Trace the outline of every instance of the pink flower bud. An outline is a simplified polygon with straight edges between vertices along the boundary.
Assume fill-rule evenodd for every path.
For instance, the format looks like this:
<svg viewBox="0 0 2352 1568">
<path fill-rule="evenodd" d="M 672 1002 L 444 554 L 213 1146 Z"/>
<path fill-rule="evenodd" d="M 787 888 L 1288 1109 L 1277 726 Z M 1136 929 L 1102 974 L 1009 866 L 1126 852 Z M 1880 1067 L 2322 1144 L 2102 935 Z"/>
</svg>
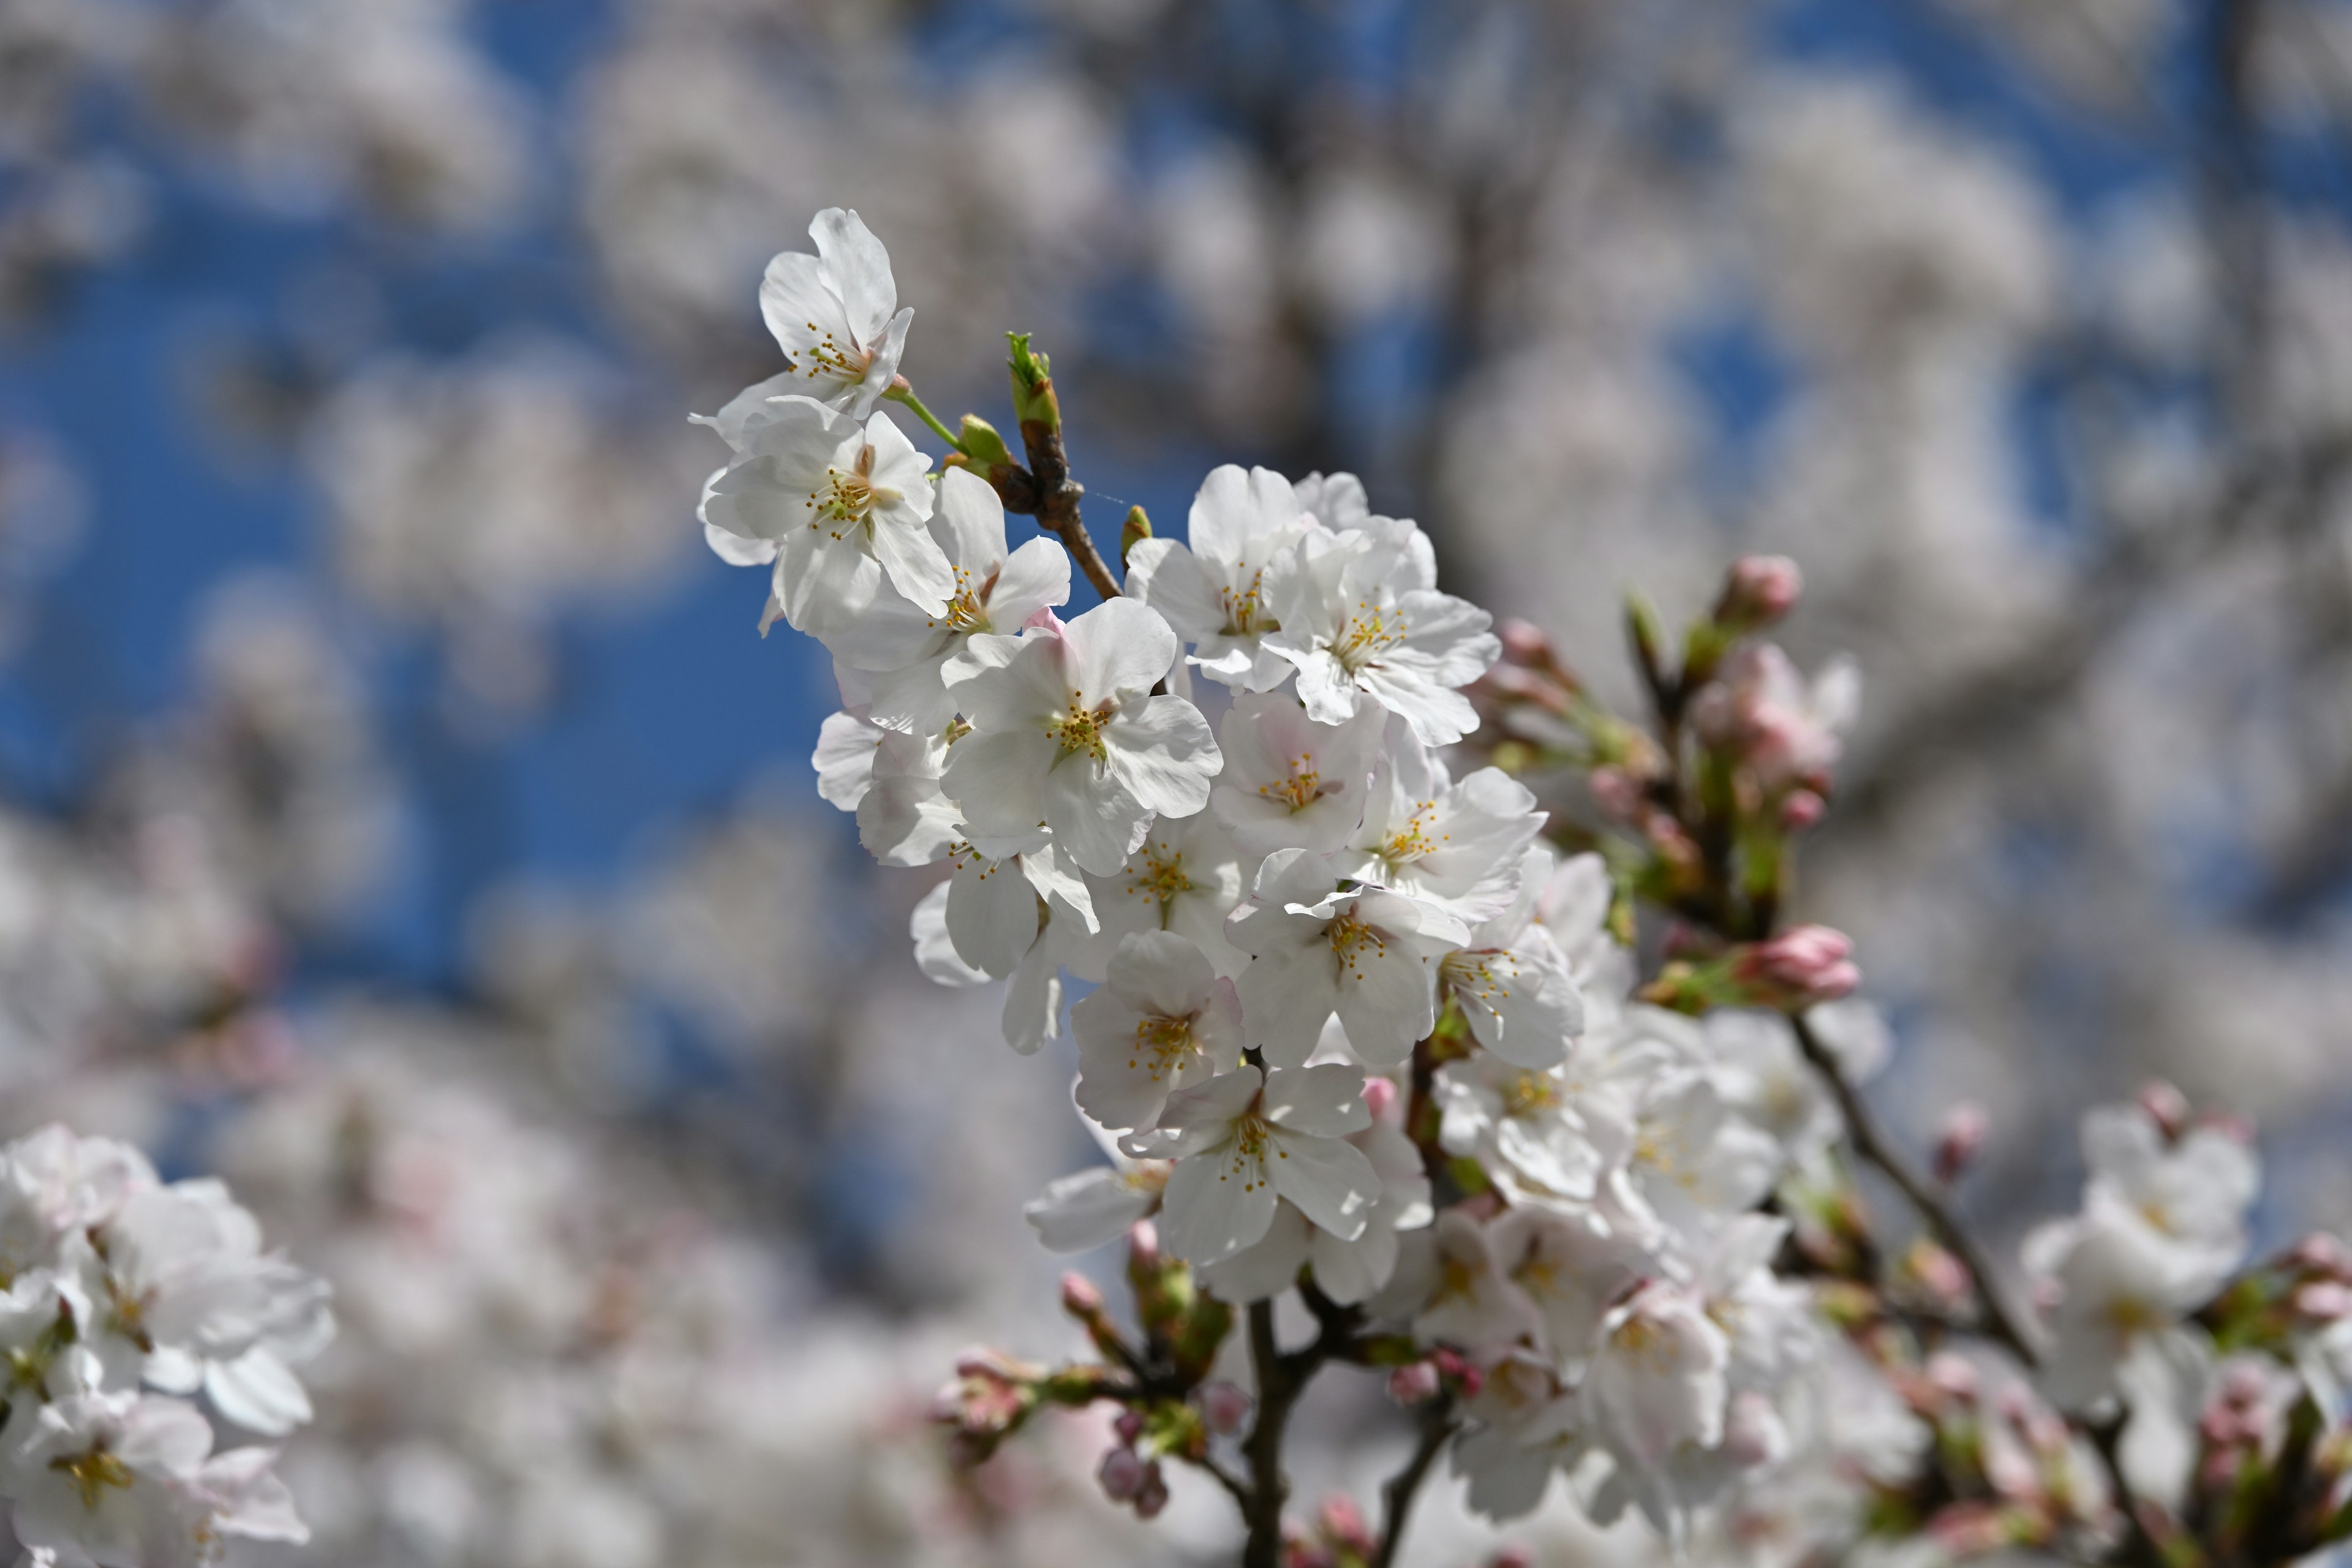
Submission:
<svg viewBox="0 0 2352 1568">
<path fill-rule="evenodd" d="M 1799 788 L 1791 791 L 1783 800 L 1780 806 L 1780 817 L 1783 828 L 1790 833 L 1801 833 L 1809 830 L 1821 821 L 1826 811 L 1826 804 L 1821 795 L 1808 788 Z"/>
<path fill-rule="evenodd" d="M 1145 1485 L 1147 1465 L 1132 1447 L 1122 1446 L 1108 1450 L 1097 1470 L 1097 1479 L 1105 1494 L 1114 1502 L 1127 1502 L 1136 1500 Z"/>
<path fill-rule="evenodd" d="M 1368 1076 L 1365 1081 L 1362 1092 L 1363 1099 L 1374 1121 L 1382 1121 L 1397 1101 L 1398 1090 L 1394 1081 L 1383 1076 Z"/>
<path fill-rule="evenodd" d="M 1170 1499 L 1169 1489 L 1158 1461 L 1154 1460 L 1145 1466 L 1143 1479 L 1133 1504 L 1137 1516 L 1145 1520 L 1155 1518 L 1165 1509 Z"/>
<path fill-rule="evenodd" d="M 1948 1184 L 1957 1180 L 1976 1160 L 1989 1138 L 1989 1121 L 1982 1108 L 1972 1102 L 1961 1102 L 1947 1115 L 1934 1152 L 1933 1163 L 1937 1180 Z"/>
<path fill-rule="evenodd" d="M 2352 1289 L 2333 1280 L 2323 1280 L 2306 1284 L 2297 1289 L 2293 1299 L 2296 1312 L 2312 1321 L 2333 1322 L 2352 1313 Z"/>
<path fill-rule="evenodd" d="M 1551 640 L 1541 628 L 1523 619 L 1506 619 L 1496 630 L 1502 645 L 1504 658 L 1512 664 L 1526 667 L 1548 667 L 1555 660 Z"/>
<path fill-rule="evenodd" d="M 1203 1420 L 1210 1431 L 1221 1435 L 1232 1435 L 1239 1432 L 1246 1422 L 1254 1406 L 1253 1398 L 1230 1382 L 1217 1381 L 1203 1384 L 1195 1396 Z"/>
<path fill-rule="evenodd" d="M 2290 1254 L 2290 1261 L 2298 1268 L 2334 1278 L 2352 1279 L 2352 1257 L 2337 1238 L 2325 1232 L 2313 1232 L 2302 1238 Z"/>
<path fill-rule="evenodd" d="M 1344 1495 L 1333 1495 L 1325 1500 L 1318 1511 L 1318 1526 L 1325 1538 L 1333 1545 L 1359 1555 L 1368 1554 L 1378 1548 L 1361 1511 L 1351 1499 Z"/>
<path fill-rule="evenodd" d="M 1156 1227 L 1150 1219 L 1137 1221 L 1129 1229 L 1130 1259 L 1133 1266 L 1142 1269 L 1156 1269 L 1160 1266 L 1161 1257 L 1157 1237 Z"/>
<path fill-rule="evenodd" d="M 1608 816 L 1620 821 L 1632 821 L 1640 814 L 1643 792 L 1633 776 L 1624 769 L 1611 764 L 1593 768 L 1588 776 L 1588 786 L 1596 806 Z"/>
<path fill-rule="evenodd" d="M 1958 1303 L 1967 1300 L 1971 1285 L 1969 1273 L 1954 1255 L 1939 1246 L 1924 1245 L 1913 1254 L 1913 1263 L 1921 1282 L 1935 1297 L 1947 1302 Z"/>
<path fill-rule="evenodd" d="M 1081 1274 L 1073 1271 L 1064 1273 L 1061 1281 L 1061 1300 L 1065 1311 L 1076 1318 L 1083 1320 L 1093 1318 L 1104 1310 L 1105 1300 L 1099 1289 Z"/>
<path fill-rule="evenodd" d="M 1140 1438 L 1144 1426 L 1143 1418 L 1137 1411 L 1124 1409 L 1114 1422 L 1114 1432 L 1122 1443 L 1131 1445 Z"/>
<path fill-rule="evenodd" d="M 1399 1403 L 1408 1406 L 1419 1405 L 1435 1397 L 1440 1391 L 1441 1382 L 1438 1368 L 1429 1361 L 1417 1361 L 1396 1368 L 1391 1372 L 1388 1383 L 1389 1394 Z"/>
<path fill-rule="evenodd" d="M 1429 1359 L 1445 1378 L 1454 1383 L 1465 1398 L 1475 1398 L 1483 1387 L 1485 1375 L 1482 1370 L 1450 1350 L 1441 1348 L 1433 1352 Z"/>
<path fill-rule="evenodd" d="M 1930 1356 L 1924 1369 L 1927 1382 L 1940 1393 L 1956 1400 L 1973 1401 L 1977 1396 L 1981 1384 L 1976 1365 L 1962 1357 L 1947 1352 Z"/>
<path fill-rule="evenodd" d="M 1714 616 L 1718 622 L 1739 632 L 1759 629 L 1784 617 L 1796 605 L 1802 590 L 1801 574 L 1796 563 L 1785 556 L 1748 555 L 1736 561 L 1729 571 Z"/>
<path fill-rule="evenodd" d="M 2137 1095 L 2138 1106 L 2156 1124 L 2168 1140 L 2177 1139 L 2187 1127 L 2190 1113 L 2190 1107 L 2185 1096 L 2170 1083 L 2159 1079 L 2149 1081 Z"/>
<path fill-rule="evenodd" d="M 1783 1006 L 1798 1007 L 1843 997 L 1859 986 L 1859 968 L 1851 962 L 1852 943 L 1843 933 L 1822 925 L 1805 925 L 1748 949 L 1740 957 L 1735 972 L 1740 980 L 1767 993 L 1767 998 Z"/>
</svg>

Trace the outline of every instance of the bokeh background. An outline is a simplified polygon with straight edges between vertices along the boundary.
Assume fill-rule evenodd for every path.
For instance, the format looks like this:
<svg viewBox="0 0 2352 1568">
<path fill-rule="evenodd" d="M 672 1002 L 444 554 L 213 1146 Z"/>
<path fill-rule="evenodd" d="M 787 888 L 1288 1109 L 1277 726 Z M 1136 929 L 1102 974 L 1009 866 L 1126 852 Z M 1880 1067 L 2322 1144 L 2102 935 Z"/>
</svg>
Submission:
<svg viewBox="0 0 2352 1568">
<path fill-rule="evenodd" d="M 1967 1204 L 2000 1237 L 2066 1201 L 2078 1110 L 2158 1073 L 2263 1127 L 2268 1239 L 2352 1213 L 2352 20 L 2335 0 L 0 0 L 0 1119 L 11 1132 L 54 1116 L 141 1141 L 175 1171 L 220 1170 L 338 1293 L 345 1337 L 315 1372 L 322 1417 L 287 1460 L 326 1563 L 519 1568 L 1216 1562 L 1231 1542 L 1222 1500 L 1188 1487 L 1150 1533 L 1090 1498 L 1088 1433 L 1056 1426 L 974 1480 L 942 1468 L 921 1411 L 961 1342 L 1068 1349 L 1020 1201 L 1091 1156 L 1054 1062 L 1005 1053 L 988 998 L 926 987 L 903 952 L 920 876 L 874 874 L 806 768 L 832 691 L 814 643 L 753 635 L 765 585 L 707 555 L 691 505 L 719 446 L 684 420 L 779 367 L 754 304 L 759 270 L 824 205 L 855 205 L 888 245 L 915 326 L 905 367 L 934 408 L 1006 417 L 1001 331 L 1028 329 L 1053 355 L 1092 523 L 1108 546 L 1129 502 L 1172 532 L 1213 462 L 1361 472 L 1380 510 L 1422 520 L 1454 591 L 1548 626 L 1600 690 L 1624 696 L 1618 595 L 1634 584 L 1688 612 L 1738 552 L 1794 554 L 1811 588 L 1790 648 L 1859 657 L 1867 696 L 1833 814 L 1811 847 L 1801 912 L 1850 930 L 1897 1049 L 1875 1092 L 1916 1141 L 1963 1097 L 1992 1110 L 1997 1141 Z M 1333 1396 L 1307 1484 L 1363 1479 L 1402 1443 L 1365 1390 Z M 1440 1498 L 1412 1560 L 1468 1565 L 1492 1543 Z M 1587 1549 L 1556 1516 L 1514 1533 L 1555 1562 Z"/>
</svg>

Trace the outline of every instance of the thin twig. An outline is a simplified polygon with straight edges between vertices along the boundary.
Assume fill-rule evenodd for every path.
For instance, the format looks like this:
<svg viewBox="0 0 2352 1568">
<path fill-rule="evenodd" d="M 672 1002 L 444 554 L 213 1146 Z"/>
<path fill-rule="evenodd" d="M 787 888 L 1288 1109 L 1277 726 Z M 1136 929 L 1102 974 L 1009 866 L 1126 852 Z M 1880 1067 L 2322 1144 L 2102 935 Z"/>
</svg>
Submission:
<svg viewBox="0 0 2352 1568">
<path fill-rule="evenodd" d="M 1918 1173 L 1887 1137 L 1874 1114 L 1802 1015 L 1790 1019 L 1803 1054 L 1832 1088 L 1854 1149 L 1866 1160 L 1879 1168 L 1904 1194 L 1944 1247 L 1961 1261 L 1974 1279 L 1989 1333 L 2009 1347 L 2029 1368 L 2039 1366 L 2041 1352 L 2033 1334 L 2008 1303 L 1989 1256 L 1932 1184 Z"/>
<path fill-rule="evenodd" d="M 1367 1568 L 1391 1568 L 1402 1544 L 1416 1495 L 1439 1453 L 1458 1427 L 1453 1417 L 1451 1394 L 1431 1402 L 1424 1409 L 1420 1440 L 1409 1463 L 1382 1487 L 1384 1516 L 1379 1545 Z"/>
</svg>

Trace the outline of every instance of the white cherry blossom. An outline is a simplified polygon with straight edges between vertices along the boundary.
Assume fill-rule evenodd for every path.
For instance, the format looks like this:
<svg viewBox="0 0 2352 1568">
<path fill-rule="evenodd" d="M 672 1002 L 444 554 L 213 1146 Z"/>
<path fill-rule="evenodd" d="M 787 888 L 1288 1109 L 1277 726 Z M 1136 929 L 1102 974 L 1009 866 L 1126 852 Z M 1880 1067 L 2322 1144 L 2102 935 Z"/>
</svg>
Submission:
<svg viewBox="0 0 2352 1568">
<path fill-rule="evenodd" d="M 1278 1199 L 1286 1199 L 1313 1224 L 1347 1239 L 1361 1235 L 1382 1184 L 1365 1156 L 1344 1139 L 1370 1125 L 1360 1073 L 1342 1065 L 1272 1070 L 1245 1067 L 1171 1096 L 1154 1131 L 1128 1140 L 1134 1156 L 1177 1160 L 1163 1198 L 1160 1237 L 1171 1255 L 1198 1265 L 1213 1264 L 1259 1241 L 1274 1221 Z"/>
<path fill-rule="evenodd" d="M 1665 1280 L 1653 1280 L 1633 1293 L 1606 1317 L 1580 1387 L 1588 1433 L 1616 1460 L 1615 1479 L 1662 1531 L 1678 1536 L 1681 1520 L 1666 1468 L 1680 1448 L 1712 1449 L 1723 1441 L 1729 1398 L 1730 1343 L 1696 1291 Z"/>
<path fill-rule="evenodd" d="M 1227 938 L 1253 960 L 1236 979 L 1253 1041 L 1275 1066 L 1299 1066 L 1312 1053 L 1326 1021 L 1337 1014 L 1360 1059 L 1375 1068 L 1402 1061 L 1436 1022 L 1435 986 L 1438 956 L 1467 941 L 1469 930 L 1451 915 L 1379 889 L 1343 889 L 1327 859 L 1302 850 L 1285 850 L 1266 858 L 1250 898 L 1228 921 Z"/>
<path fill-rule="evenodd" d="M 1133 1161 L 1114 1153 L 1114 1165 L 1094 1167 L 1053 1180 L 1043 1194 L 1024 1206 L 1023 1215 L 1047 1250 L 1066 1254 L 1087 1251 L 1124 1237 L 1133 1226 L 1157 1210 L 1172 1167 L 1164 1161 Z"/>
<path fill-rule="evenodd" d="M 213 1443 L 211 1427 L 194 1405 L 178 1399 L 128 1391 L 101 1392 L 94 1388 L 53 1400 L 31 1413 L 20 1434 L 12 1421 L 11 1449 L 0 1458 L 0 1477 L 13 1503 L 11 1522 L 17 1541 L 60 1568 L 195 1568 L 210 1560 L 211 1510 L 197 1487 Z"/>
<path fill-rule="evenodd" d="M 793 368 L 762 385 L 804 392 L 862 420 L 895 378 L 913 311 L 900 307 L 887 250 L 854 211 L 835 207 L 818 213 L 809 230 L 818 253 L 782 252 L 770 260 L 759 293 L 764 322 L 791 360 Z"/>
<path fill-rule="evenodd" d="M 1523 855 L 1517 875 L 1519 892 L 1508 909 L 1474 930 L 1466 947 L 1445 955 L 1440 964 L 1440 994 L 1456 1003 L 1478 1044 L 1515 1066 L 1540 1069 L 1559 1065 L 1585 1027 L 1584 995 L 1546 928 L 1534 920 L 1538 900 L 1551 876 L 1552 856 L 1539 846 Z"/>
<path fill-rule="evenodd" d="M 1170 1094 L 1238 1067 L 1242 1047 L 1242 1010 L 1231 981 L 1218 975 L 1196 944 L 1171 931 L 1151 931 L 1127 934 L 1119 940 L 1104 984 L 1072 1007 L 1071 1026 L 1078 1047 L 1081 1071 L 1074 1096 L 1080 1110 L 1108 1129 L 1147 1131 L 1155 1125 Z"/>
<path fill-rule="evenodd" d="M 1385 715 L 1369 705 L 1341 725 L 1317 723 L 1287 692 L 1238 696 L 1218 729 L 1224 766 L 1213 786 L 1211 805 L 1244 848 L 1261 855 L 1289 847 L 1332 854 L 1347 845 L 1362 819 L 1367 792 L 1385 726 Z"/>
<path fill-rule="evenodd" d="M 928 526 L 934 504 L 927 458 L 881 411 L 862 423 L 805 396 L 772 399 L 767 419 L 748 432 L 746 451 L 707 482 L 699 509 L 709 543 L 730 565 L 772 564 L 772 584 L 761 630 L 778 619 L 819 638 L 853 634 L 887 587 L 926 614 L 944 616 L 958 585 L 948 556 Z"/>
<path fill-rule="evenodd" d="M 1177 640 L 1160 615 L 1127 598 L 1115 598 L 1066 623 L 1054 621 L 1015 637 L 975 634 L 948 668 L 948 687 L 974 729 L 951 748 L 944 783 L 973 827 L 989 835 L 1015 836 L 1048 826 L 1061 852 L 1079 869 L 1111 876 L 1140 845 L 1155 816 L 1188 816 L 1202 809 L 1221 758 L 1205 720 L 1189 700 L 1150 693 L 1176 658 Z"/>
<path fill-rule="evenodd" d="M 1452 744 L 1476 728 L 1476 713 L 1458 689 L 1477 679 L 1501 654 L 1487 612 L 1436 590 L 1426 542 L 1412 524 L 1375 519 L 1342 535 L 1310 534 L 1278 559 L 1267 589 L 1281 627 L 1265 637 L 1265 646 L 1295 667 L 1297 693 L 1312 718 L 1326 723 L 1342 723 L 1369 700 L 1403 718 L 1427 745 Z"/>
<path fill-rule="evenodd" d="M 818 742 L 811 760 L 816 774 L 820 797 L 845 813 L 856 811 L 872 783 L 877 749 L 889 731 L 861 711 L 844 710 L 827 717 L 821 724 Z"/>
<path fill-rule="evenodd" d="M 1347 846 L 1331 858 L 1336 869 L 1346 877 L 1402 893 L 1474 923 L 1496 918 L 1510 908 L 1520 889 L 1521 858 L 1546 821 L 1530 791 L 1496 768 L 1481 768 L 1456 784 L 1441 763 L 1403 725 L 1392 723 L 1367 796 L 1363 817 Z"/>
<path fill-rule="evenodd" d="M 1265 634 L 1277 628 L 1267 595 L 1268 571 L 1276 559 L 1310 530 L 1287 479 L 1271 470 L 1224 465 L 1211 471 L 1191 506 L 1188 543 L 1160 538 L 1139 541 L 1129 553 L 1127 592 L 1162 614 L 1183 639 L 1195 647 L 1189 663 L 1237 691 L 1265 692 L 1284 681 L 1289 668 L 1264 646 Z"/>
<path fill-rule="evenodd" d="M 1057 542 L 1041 536 L 1008 549 L 1002 502 L 991 484 L 964 468 L 941 472 L 929 529 L 949 564 L 954 581 L 943 610 L 919 605 L 887 584 L 859 617 L 827 633 L 824 640 L 839 662 L 865 673 L 866 706 L 876 722 L 929 734 L 940 731 L 955 714 L 943 678 L 947 665 L 974 634 L 1015 634 L 1038 612 L 1067 602 L 1070 585 L 1070 558 Z"/>
<path fill-rule="evenodd" d="M 1087 878 L 1108 944 L 1133 931 L 1167 931 L 1186 938 L 1202 952 L 1220 974 L 1237 975 L 1248 960 L 1230 943 L 1225 928 L 1227 918 L 1242 900 L 1246 888 L 1244 858 L 1221 822 L 1206 810 L 1181 817 L 1163 816 L 1157 819 L 1122 868 L 1111 875 Z"/>
<path fill-rule="evenodd" d="M 1450 1343 L 1475 1354 L 1496 1352 L 1540 1333 L 1541 1320 L 1535 1306 L 1510 1276 L 1506 1259 L 1498 1255 L 1489 1230 L 1456 1207 L 1440 1213 L 1432 1230 L 1425 1297 L 1412 1324 L 1415 1336 L 1427 1342 Z"/>
</svg>

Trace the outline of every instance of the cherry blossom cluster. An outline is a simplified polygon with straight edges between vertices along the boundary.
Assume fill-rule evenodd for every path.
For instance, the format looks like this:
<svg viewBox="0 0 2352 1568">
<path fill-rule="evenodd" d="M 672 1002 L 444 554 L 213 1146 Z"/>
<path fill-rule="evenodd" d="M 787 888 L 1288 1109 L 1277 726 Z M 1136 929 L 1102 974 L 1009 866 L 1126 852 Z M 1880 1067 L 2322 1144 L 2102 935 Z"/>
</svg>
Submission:
<svg viewBox="0 0 2352 1568">
<path fill-rule="evenodd" d="M 1413 522 L 1379 515 L 1354 477 L 1218 467 L 1198 489 L 1182 543 L 1130 512 L 1115 576 L 1079 523 L 1048 364 L 1015 336 L 1010 365 L 1026 466 L 983 420 L 948 429 L 898 372 L 908 329 L 883 247 L 853 212 L 829 208 L 811 226 L 817 251 L 775 258 L 760 301 L 790 366 L 705 420 L 732 449 L 701 497 L 706 538 L 725 561 L 770 569 L 766 612 L 827 647 L 843 699 L 814 757 L 821 789 L 884 865 L 946 868 L 911 921 L 919 967 L 944 985 L 1004 982 L 1003 1037 L 1024 1055 L 1070 1036 L 1075 1100 L 1106 1161 L 1053 1184 L 1026 1214 L 1049 1249 L 1077 1254 L 1126 1237 L 1134 1331 L 1076 1275 L 1063 1300 L 1101 1359 L 1055 1368 L 973 1352 L 939 1406 L 959 1462 L 977 1465 L 1044 1408 L 1120 1405 L 1104 1492 L 1149 1518 L 1168 1504 L 1167 1460 L 1199 1468 L 1235 1498 L 1250 1531 L 1244 1562 L 1390 1562 L 1414 1491 L 1441 1452 L 1489 1519 L 1528 1515 L 1559 1481 L 1595 1523 L 1634 1512 L 1676 1544 L 1770 1529 L 1840 1551 L 1866 1534 L 1926 1533 L 1952 1550 L 2213 1538 L 2191 1495 L 2226 1459 L 2291 1494 L 2305 1548 L 2346 1524 L 2317 1431 L 2337 1414 L 2304 1353 L 2352 1304 L 2336 1255 L 2310 1245 L 2259 1377 L 2214 1311 L 2243 1289 L 2266 1324 L 2281 1309 L 2241 1268 L 2256 1169 L 2241 1133 L 2164 1100 L 2089 1119 L 2085 1210 L 2030 1240 L 2038 1315 L 2027 1320 L 1939 1195 L 1872 1122 L 1854 1089 L 1886 1051 L 1845 935 L 1785 921 L 1797 842 L 1824 814 L 1859 682 L 1843 662 L 1809 678 L 1761 634 L 1798 603 L 1794 565 L 1744 559 L 1675 648 L 1639 599 L 1627 618 L 1651 721 L 1618 718 L 1559 658 L 1546 637 L 1440 591 L 1431 542 Z M 1331 1363 L 1381 1369 L 1423 1436 L 1377 1534 L 1341 1502 L 1311 1537 L 1284 1532 L 1283 1423 L 1305 1380 Z M 1907 1248 L 1891 1241 L 1853 1177 L 1857 1162 L 1880 1165 L 1924 1222 Z M 1943 1187 L 1963 1174 L 1986 1129 L 1958 1116 L 1937 1154 Z M 884 404 L 901 405 L 950 447 L 938 474 Z M 1009 544 L 1007 510 L 1032 512 L 1050 536 Z M 1068 616 L 1076 563 L 1104 602 Z"/>
<path fill-rule="evenodd" d="M 0 1351 L 5 1351 L 6 1417 L 0 1426 L 0 1489 L 23 1560 L 47 1568 L 187 1568 L 217 1561 L 229 1539 L 300 1542 L 309 1538 L 286 1486 L 273 1474 L 274 1445 L 312 1417 L 297 1369 L 322 1349 L 335 1330 L 323 1282 L 262 1246 L 257 1224 L 215 1180 L 165 1183 L 135 1148 L 50 1125 L 0 1150 Z"/>
</svg>

